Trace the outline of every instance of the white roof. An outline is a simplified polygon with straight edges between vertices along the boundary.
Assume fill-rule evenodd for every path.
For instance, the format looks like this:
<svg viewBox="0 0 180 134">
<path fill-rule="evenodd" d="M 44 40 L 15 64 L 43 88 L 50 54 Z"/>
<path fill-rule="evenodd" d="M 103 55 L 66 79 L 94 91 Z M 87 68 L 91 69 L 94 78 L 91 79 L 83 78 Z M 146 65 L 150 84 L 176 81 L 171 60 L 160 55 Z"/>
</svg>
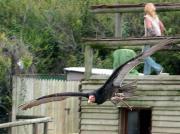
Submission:
<svg viewBox="0 0 180 134">
<path fill-rule="evenodd" d="M 107 75 L 111 75 L 113 71 L 113 69 L 107 69 L 93 68 L 92 70 L 92 74 L 96 74 Z M 66 71 L 71 71 L 76 72 L 80 72 L 84 73 L 85 72 L 85 68 L 83 67 L 68 67 L 63 69 Z"/>
</svg>

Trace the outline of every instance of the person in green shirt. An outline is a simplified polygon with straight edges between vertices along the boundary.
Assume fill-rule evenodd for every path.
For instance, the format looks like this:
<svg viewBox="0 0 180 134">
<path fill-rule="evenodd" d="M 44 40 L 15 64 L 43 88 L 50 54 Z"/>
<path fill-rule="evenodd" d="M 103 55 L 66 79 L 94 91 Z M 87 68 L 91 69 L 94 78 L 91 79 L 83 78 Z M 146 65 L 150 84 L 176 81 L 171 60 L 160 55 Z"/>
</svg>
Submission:
<svg viewBox="0 0 180 134">
<path fill-rule="evenodd" d="M 114 51 L 113 54 L 113 69 L 114 69 L 123 64 L 127 61 L 136 56 L 136 54 L 133 50 L 129 49 L 118 49 Z M 136 69 L 132 69 L 129 74 L 135 75 L 139 75 L 139 73 Z"/>
</svg>

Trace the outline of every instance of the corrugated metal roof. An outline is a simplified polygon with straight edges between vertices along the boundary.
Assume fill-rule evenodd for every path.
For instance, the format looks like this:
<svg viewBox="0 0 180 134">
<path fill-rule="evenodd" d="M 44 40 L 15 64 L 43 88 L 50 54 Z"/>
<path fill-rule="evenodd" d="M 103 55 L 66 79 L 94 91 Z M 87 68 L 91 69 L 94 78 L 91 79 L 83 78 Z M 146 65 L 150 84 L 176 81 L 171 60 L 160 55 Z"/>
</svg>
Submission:
<svg viewBox="0 0 180 134">
<path fill-rule="evenodd" d="M 113 69 L 107 69 L 93 68 L 92 70 L 92 74 L 96 74 L 107 75 L 111 75 L 113 71 Z M 84 73 L 85 72 L 85 68 L 83 67 L 68 67 L 63 69 L 66 71 L 71 71 L 76 72 L 80 72 Z"/>
</svg>

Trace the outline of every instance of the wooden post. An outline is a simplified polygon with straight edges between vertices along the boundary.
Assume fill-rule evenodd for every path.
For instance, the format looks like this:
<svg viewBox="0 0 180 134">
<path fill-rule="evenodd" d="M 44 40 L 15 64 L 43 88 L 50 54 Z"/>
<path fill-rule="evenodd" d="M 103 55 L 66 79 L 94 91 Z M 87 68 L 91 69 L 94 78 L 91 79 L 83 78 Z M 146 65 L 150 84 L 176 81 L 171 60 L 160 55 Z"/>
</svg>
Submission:
<svg viewBox="0 0 180 134">
<path fill-rule="evenodd" d="M 115 37 L 122 37 L 122 13 L 116 13 L 115 16 Z"/>
<path fill-rule="evenodd" d="M 44 126 L 43 134 L 48 134 L 48 122 L 46 122 L 45 121 Z"/>
<path fill-rule="evenodd" d="M 12 83 L 11 87 L 12 85 L 12 110 L 11 121 L 16 121 L 16 113 L 17 115 L 16 111 L 17 107 L 16 101 L 17 97 L 17 92 L 16 85 L 15 85 L 17 81 L 17 77 L 15 76 L 11 76 L 12 81 L 11 79 L 12 82 L 11 85 Z M 13 128 L 9 128 L 9 134 L 13 134 L 11 133 L 16 134 L 17 132 L 17 128 L 15 127 L 11 127 Z"/>
<path fill-rule="evenodd" d="M 32 129 L 33 133 L 34 134 L 38 134 L 38 124 L 36 123 L 35 122 L 32 126 L 33 131 Z"/>
<path fill-rule="evenodd" d="M 122 13 L 116 13 L 115 16 L 115 37 L 122 37 Z M 119 2 L 116 3 L 119 4 Z"/>
<path fill-rule="evenodd" d="M 89 79 L 90 78 L 93 65 L 93 50 L 90 45 L 86 45 L 85 48 L 85 79 Z"/>
</svg>

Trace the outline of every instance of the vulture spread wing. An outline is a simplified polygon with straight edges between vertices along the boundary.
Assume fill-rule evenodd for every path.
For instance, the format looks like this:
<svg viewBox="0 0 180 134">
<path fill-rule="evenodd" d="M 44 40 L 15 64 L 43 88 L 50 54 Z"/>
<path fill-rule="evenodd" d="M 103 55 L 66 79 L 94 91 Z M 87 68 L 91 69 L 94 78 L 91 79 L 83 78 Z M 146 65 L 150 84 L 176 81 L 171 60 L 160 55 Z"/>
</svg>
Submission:
<svg viewBox="0 0 180 134">
<path fill-rule="evenodd" d="M 165 40 L 155 45 L 148 50 L 138 55 L 134 58 L 128 61 L 124 64 L 115 69 L 111 76 L 110 76 L 103 86 L 96 90 L 92 92 L 86 93 L 71 92 L 59 93 L 49 95 L 41 97 L 30 102 L 23 104 L 18 107 L 25 111 L 26 109 L 46 103 L 54 101 L 60 101 L 65 99 L 69 97 L 84 97 L 88 98 L 90 95 L 94 95 L 96 99 L 95 98 L 95 103 L 100 104 L 104 103 L 107 100 L 112 98 L 114 94 L 115 90 L 117 90 L 117 88 L 114 84 L 115 79 L 118 79 L 121 85 L 118 87 L 123 89 L 122 83 L 124 79 L 124 78 L 129 72 L 132 69 L 136 66 L 143 62 L 143 59 L 151 55 L 155 52 L 161 49 L 166 45 L 167 45 L 174 42 L 172 41 L 174 40 L 168 39 Z M 131 97 L 133 92 L 129 89 L 126 91 L 127 90 L 123 90 L 123 96 L 124 94 L 126 99 L 127 98 Z M 129 84 L 128 86 L 130 87 Z"/>
<path fill-rule="evenodd" d="M 64 100 L 69 97 L 84 97 L 88 98 L 88 93 L 84 93 L 78 92 L 80 93 L 72 92 L 67 92 L 63 93 L 57 93 L 49 95 L 43 96 L 39 98 L 33 100 L 27 103 L 23 104 L 19 106 L 20 109 L 25 110 L 33 107 L 36 106 L 46 103 L 52 102 L 55 101 L 60 101 Z"/>
</svg>

